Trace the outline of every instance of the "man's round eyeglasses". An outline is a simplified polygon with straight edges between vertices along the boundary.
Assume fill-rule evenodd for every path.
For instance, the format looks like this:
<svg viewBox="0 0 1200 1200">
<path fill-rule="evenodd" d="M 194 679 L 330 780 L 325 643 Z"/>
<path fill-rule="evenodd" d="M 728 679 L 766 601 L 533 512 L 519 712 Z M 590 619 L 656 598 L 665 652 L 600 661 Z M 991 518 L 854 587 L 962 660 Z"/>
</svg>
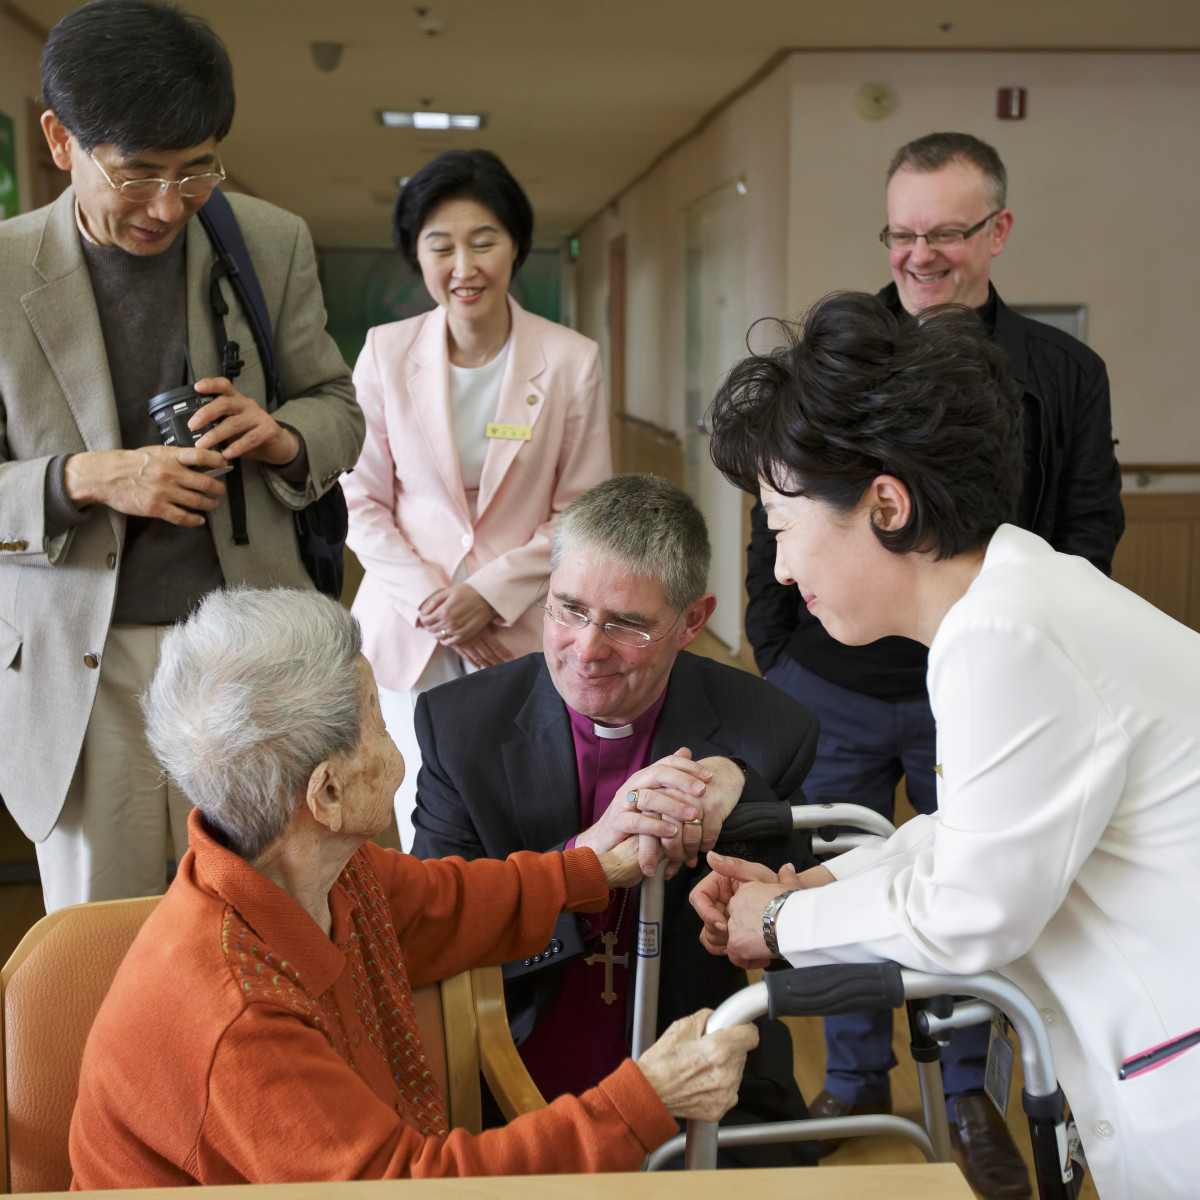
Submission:
<svg viewBox="0 0 1200 1200">
<path fill-rule="evenodd" d="M 879 236 L 880 241 L 888 248 L 912 248 L 920 239 L 925 239 L 930 247 L 950 248 L 964 242 L 982 229 L 989 221 L 1004 210 L 998 209 L 991 212 L 976 224 L 964 230 L 952 229 L 936 229 L 923 234 L 906 231 L 894 231 L 887 227 L 882 230 Z"/>
<path fill-rule="evenodd" d="M 169 187 L 175 187 L 180 197 L 192 199 L 208 196 L 227 176 L 218 159 L 218 171 L 188 176 L 175 180 L 156 178 L 139 178 L 117 183 L 89 150 L 88 156 L 98 168 L 110 186 L 129 202 L 137 204 L 148 203 L 164 195 Z"/>
<path fill-rule="evenodd" d="M 581 631 L 593 624 L 612 641 L 621 645 L 636 648 L 644 648 L 667 637 L 675 627 L 683 613 L 677 614 L 669 627 L 661 634 L 654 636 L 642 630 L 616 622 L 601 623 L 593 621 L 579 611 L 548 601 L 544 603 L 537 601 L 538 605 L 552 621 L 567 629 Z"/>
</svg>

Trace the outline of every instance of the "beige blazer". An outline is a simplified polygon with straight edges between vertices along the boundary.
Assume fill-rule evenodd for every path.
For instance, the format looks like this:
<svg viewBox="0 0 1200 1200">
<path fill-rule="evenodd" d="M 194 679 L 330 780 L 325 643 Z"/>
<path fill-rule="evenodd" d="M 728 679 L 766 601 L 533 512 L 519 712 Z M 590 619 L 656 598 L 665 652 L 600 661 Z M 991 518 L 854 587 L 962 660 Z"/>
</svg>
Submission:
<svg viewBox="0 0 1200 1200">
<path fill-rule="evenodd" d="M 67 453 L 121 448 L 118 419 L 96 306 L 74 216 L 74 194 L 70 188 L 53 205 L 0 223 L 0 722 L 8 748 L 0 757 L 0 794 L 28 837 L 43 840 L 57 820 L 76 763 L 94 698 L 101 656 L 111 618 L 126 517 L 101 505 L 81 524 L 51 540 L 44 531 L 43 481 L 51 458 Z M 302 220 L 262 201 L 236 194 L 230 196 L 256 267 L 269 310 L 287 399 L 277 414 L 305 440 L 310 474 L 303 487 L 290 485 L 261 463 L 244 463 L 249 546 L 234 546 L 226 501 L 209 517 L 218 556 L 229 585 L 311 587 L 297 550 L 291 512 L 314 500 L 355 463 L 364 430 L 347 367 L 324 329 L 324 311 L 311 240 Z M 203 228 L 194 220 L 185 227 L 189 349 L 199 377 L 221 374 L 207 294 L 213 251 Z M 237 385 L 244 394 L 262 400 L 266 392 L 253 336 L 237 301 L 227 290 L 229 337 L 239 342 L 246 365 Z"/>
<path fill-rule="evenodd" d="M 510 297 L 512 333 L 494 422 L 531 427 L 530 440 L 491 439 L 485 461 L 473 520 L 461 478 L 451 407 L 446 315 L 444 308 L 371 330 L 353 374 L 367 422 L 367 436 L 360 463 L 345 487 L 350 513 L 350 544 L 366 570 L 352 609 L 363 627 L 364 650 L 381 685 L 397 692 L 409 689 L 421 675 L 438 642 L 415 624 L 420 604 L 434 591 L 449 584 L 462 564 L 468 581 L 499 613 L 498 638 L 514 656 L 541 649 L 541 614 L 533 605 L 538 586 L 548 573 L 554 521 L 569 501 L 612 474 L 607 411 L 597 345 L 588 338 L 524 310 Z"/>
</svg>

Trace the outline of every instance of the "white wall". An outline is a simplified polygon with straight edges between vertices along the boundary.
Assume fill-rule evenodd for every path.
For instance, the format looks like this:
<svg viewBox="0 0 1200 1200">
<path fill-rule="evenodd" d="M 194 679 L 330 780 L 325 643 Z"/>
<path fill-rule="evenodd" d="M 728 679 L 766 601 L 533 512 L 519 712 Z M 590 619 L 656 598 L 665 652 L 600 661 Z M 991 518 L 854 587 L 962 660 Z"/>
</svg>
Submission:
<svg viewBox="0 0 1200 1200">
<path fill-rule="evenodd" d="M 751 207 L 746 263 L 750 315 L 795 315 L 824 293 L 840 288 L 877 289 L 890 279 L 886 253 L 875 238 L 884 221 L 883 176 L 891 153 L 902 143 L 936 129 L 965 129 L 995 144 L 1010 172 L 1010 203 L 1017 216 L 1013 237 L 993 271 L 1000 293 L 1011 303 L 1085 303 L 1088 310 L 1088 343 L 1106 359 L 1112 377 L 1115 427 L 1124 461 L 1200 462 L 1200 409 L 1192 361 L 1194 284 L 1200 267 L 1200 152 L 1200 55 L 1140 53 L 797 53 L 688 142 L 583 231 L 577 280 L 579 328 L 605 343 L 606 241 L 622 230 L 628 238 L 628 410 L 681 432 L 683 406 L 683 208 L 713 187 L 744 173 Z M 868 81 L 889 84 L 897 96 L 896 110 L 882 121 L 866 121 L 855 112 L 855 92 Z M 1012 123 L 995 118 L 995 89 L 1014 85 L 1028 88 L 1027 120 Z"/>
<path fill-rule="evenodd" d="M 786 260 L 788 173 L 789 73 L 781 68 L 721 115 L 701 135 L 687 143 L 619 201 L 616 211 L 606 210 L 582 232 L 576 278 L 578 329 L 599 341 L 607 356 L 607 243 L 623 231 L 627 237 L 627 348 L 626 409 L 631 413 L 682 433 L 685 383 L 684 342 L 685 207 L 721 185 L 743 176 L 746 183 L 748 243 L 745 266 L 749 318 L 777 313 L 786 300 Z"/>
<path fill-rule="evenodd" d="M 26 101 L 40 94 L 40 68 L 41 40 L 0 11 L 0 108 L 14 123 L 16 139 L 19 201 L 22 212 L 30 211 L 31 206 L 29 149 L 27 143 Z"/>
<path fill-rule="evenodd" d="M 894 148 L 933 129 L 963 129 L 995 145 L 1008 168 L 1015 227 L 1007 249 L 993 265 L 993 280 L 1008 303 L 1086 303 L 1088 343 L 1107 361 L 1113 389 L 1115 431 L 1125 461 L 1200 461 L 1200 409 L 1190 347 L 1195 335 L 1191 300 L 1200 259 L 1200 231 L 1196 226 L 1200 180 L 1200 56 L 1185 54 L 979 54 L 799 54 L 792 57 L 791 225 L 789 231 L 789 310 L 797 312 L 823 293 L 843 287 L 875 288 L 889 279 L 886 252 L 875 236 L 884 223 L 883 175 Z M 865 122 L 854 110 L 854 92 L 865 82 L 884 82 L 895 90 L 897 109 L 883 121 Z M 1001 122 L 995 115 L 996 89 L 1013 84 L 1028 88 L 1027 119 Z"/>
</svg>

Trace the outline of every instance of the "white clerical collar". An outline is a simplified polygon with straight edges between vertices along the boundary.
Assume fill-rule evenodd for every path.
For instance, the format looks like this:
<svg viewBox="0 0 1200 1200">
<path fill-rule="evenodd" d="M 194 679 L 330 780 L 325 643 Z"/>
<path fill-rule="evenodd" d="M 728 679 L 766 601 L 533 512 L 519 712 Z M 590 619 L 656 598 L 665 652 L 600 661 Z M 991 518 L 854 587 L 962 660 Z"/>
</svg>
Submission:
<svg viewBox="0 0 1200 1200">
<path fill-rule="evenodd" d="M 633 723 L 617 727 L 609 727 L 593 723 L 593 732 L 598 738 L 606 740 L 618 740 L 626 738 L 632 735 L 634 731 Z"/>
</svg>

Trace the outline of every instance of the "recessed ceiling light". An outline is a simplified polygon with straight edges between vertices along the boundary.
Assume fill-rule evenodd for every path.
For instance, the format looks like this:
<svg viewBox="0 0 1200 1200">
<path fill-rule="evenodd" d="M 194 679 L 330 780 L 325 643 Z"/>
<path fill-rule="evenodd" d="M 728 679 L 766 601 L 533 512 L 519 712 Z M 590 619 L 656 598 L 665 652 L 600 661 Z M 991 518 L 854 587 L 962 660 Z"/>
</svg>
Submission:
<svg viewBox="0 0 1200 1200">
<path fill-rule="evenodd" d="M 384 110 L 379 113 L 379 118 L 384 125 L 390 127 L 415 128 L 421 130 L 446 130 L 451 129 L 476 130 L 483 127 L 485 119 L 482 114 L 467 114 L 425 111 L 404 111 Z"/>
</svg>

